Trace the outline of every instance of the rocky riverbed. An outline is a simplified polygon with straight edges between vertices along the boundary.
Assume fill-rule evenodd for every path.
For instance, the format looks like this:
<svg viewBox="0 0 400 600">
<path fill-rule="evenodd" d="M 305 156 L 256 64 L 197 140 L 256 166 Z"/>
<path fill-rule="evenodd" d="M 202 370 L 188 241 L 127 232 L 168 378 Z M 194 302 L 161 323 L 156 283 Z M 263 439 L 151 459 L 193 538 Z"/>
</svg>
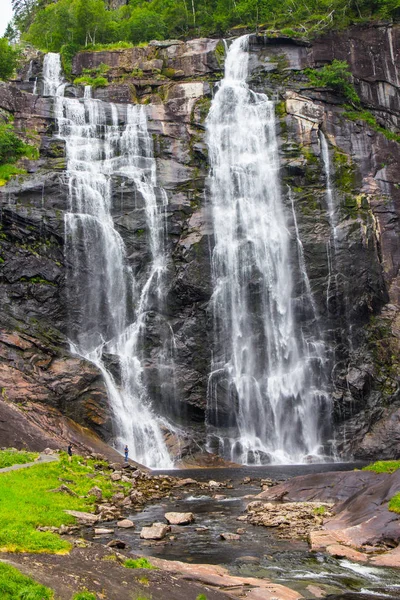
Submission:
<svg viewBox="0 0 400 600">
<path fill-rule="evenodd" d="M 91 455 L 100 460 L 95 468 L 113 482 L 114 496 L 105 499 L 100 488 L 93 486 L 88 493 L 95 499 L 94 512 L 65 511 L 76 516 L 77 524 L 50 529 L 72 540 L 73 550 L 68 556 L 46 555 L 2 554 L 1 559 L 10 562 L 39 581 L 53 588 L 60 599 L 70 600 L 72 589 L 86 587 L 98 593 L 98 599 L 119 600 L 133 596 L 162 600 L 172 597 L 176 600 L 194 600 L 203 593 L 207 599 L 242 598 L 249 600 L 292 600 L 321 598 L 348 600 L 374 600 L 381 598 L 400 598 L 399 515 L 388 510 L 388 500 L 399 488 L 400 470 L 390 475 L 353 469 L 361 465 L 336 464 L 292 466 L 197 469 L 154 473 L 120 461 L 106 463 L 101 455 Z M 156 569 L 125 569 L 126 558 L 146 557 Z M 65 479 L 52 493 L 75 495 Z"/>
<path fill-rule="evenodd" d="M 105 545 L 126 556 L 131 554 L 148 556 L 156 566 L 225 591 L 240 590 L 245 598 L 320 598 L 335 594 L 342 599 L 349 592 L 369 593 L 371 598 L 381 593 L 390 598 L 400 597 L 400 562 L 397 547 L 400 537 L 399 516 L 387 510 L 387 498 L 398 488 L 398 475 L 379 474 L 363 471 L 329 471 L 329 469 L 347 469 L 350 465 L 319 465 L 304 467 L 289 467 L 289 473 L 322 470 L 327 472 L 302 475 L 288 479 L 284 468 L 254 469 L 209 469 L 153 474 L 127 469 L 113 471 L 113 478 L 120 476 L 122 482 L 131 479 L 133 486 L 127 495 L 122 492 L 109 503 L 98 503 L 99 522 L 85 529 L 85 538 L 92 543 Z M 374 535 L 370 520 L 377 522 Z M 254 591 L 254 595 L 246 595 L 249 586 Z M 106 513 L 108 521 L 100 523 Z M 363 511 L 356 510 L 362 504 Z"/>
</svg>

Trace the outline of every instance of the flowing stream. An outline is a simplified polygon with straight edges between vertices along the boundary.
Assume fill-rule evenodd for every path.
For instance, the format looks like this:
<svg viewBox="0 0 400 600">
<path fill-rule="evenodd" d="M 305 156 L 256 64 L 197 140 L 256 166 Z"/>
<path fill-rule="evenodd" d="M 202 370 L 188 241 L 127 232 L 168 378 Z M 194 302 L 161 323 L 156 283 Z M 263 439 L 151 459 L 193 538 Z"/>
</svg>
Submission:
<svg viewBox="0 0 400 600">
<path fill-rule="evenodd" d="M 231 460 L 246 464 L 259 464 L 264 462 L 299 463 L 324 455 L 323 441 L 329 436 L 330 405 L 324 382 L 319 342 L 311 343 L 304 334 L 295 314 L 291 255 L 292 249 L 280 184 L 274 106 L 265 95 L 253 92 L 246 83 L 248 72 L 248 36 L 243 36 L 232 43 L 226 56 L 224 77 L 217 90 L 206 122 L 211 172 L 209 185 L 212 203 L 215 243 L 212 255 L 214 290 L 212 299 L 215 343 L 208 395 L 208 433 L 209 447 Z"/>
<path fill-rule="evenodd" d="M 148 311 L 163 303 L 163 278 L 166 267 L 164 244 L 166 193 L 157 186 L 155 161 L 144 108 L 136 105 L 120 106 L 105 103 L 91 98 L 90 88 L 85 88 L 85 99 L 65 98 L 59 54 L 48 53 L 44 61 L 44 95 L 55 96 L 54 108 L 60 137 L 66 141 L 67 171 L 70 207 L 65 216 L 66 258 L 69 265 L 67 284 L 70 307 L 71 339 L 75 352 L 96 364 L 103 374 L 114 416 L 115 446 L 121 451 L 125 444 L 129 445 L 130 457 L 150 467 L 172 468 L 173 464 L 165 444 L 161 428 L 165 423 L 152 408 L 143 377 L 142 349 Z M 113 180 L 117 177 L 127 180 L 134 188 L 136 196 L 143 200 L 147 229 L 150 261 L 143 281 L 137 282 L 128 263 L 125 245 L 113 222 L 112 213 Z M 117 358 L 119 375 L 115 377 L 115 367 L 110 369 L 108 355 Z"/>
</svg>

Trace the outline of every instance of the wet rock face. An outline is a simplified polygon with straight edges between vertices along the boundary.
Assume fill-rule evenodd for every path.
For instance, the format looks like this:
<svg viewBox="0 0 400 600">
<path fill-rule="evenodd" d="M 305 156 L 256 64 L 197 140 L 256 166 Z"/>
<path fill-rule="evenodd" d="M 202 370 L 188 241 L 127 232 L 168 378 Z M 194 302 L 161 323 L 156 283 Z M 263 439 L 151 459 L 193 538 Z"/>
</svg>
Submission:
<svg viewBox="0 0 400 600">
<path fill-rule="evenodd" d="M 277 111 L 283 191 L 291 236 L 295 292 L 294 309 L 301 327 L 311 334 L 318 325 L 328 348 L 328 379 L 333 385 L 334 414 L 339 435 L 345 422 L 348 434 L 338 449 L 361 457 L 394 456 L 400 451 L 398 436 L 385 433 L 397 429 L 399 404 L 396 398 L 399 342 L 400 258 L 398 169 L 400 161 L 399 145 L 372 129 L 363 121 L 343 117 L 343 99 L 328 90 L 311 90 L 302 71 L 305 67 L 319 66 L 336 58 L 349 61 L 361 99 L 367 103 L 380 124 L 390 128 L 399 121 L 398 78 L 399 28 L 390 26 L 358 27 L 305 44 L 286 38 L 270 40 L 251 37 L 251 87 L 278 99 Z M 75 76 L 106 63 L 109 86 L 92 91 L 97 99 L 121 103 L 138 102 L 145 104 L 157 162 L 158 185 L 168 193 L 166 250 L 169 256 L 166 301 L 162 312 L 156 307 L 147 316 L 143 356 L 147 386 L 158 410 L 174 418 L 188 431 L 188 439 L 179 444 L 171 433 L 167 441 L 172 451 L 193 452 L 193 440 L 203 442 L 212 338 L 210 249 L 213 243 L 211 214 L 207 192 L 208 163 L 204 121 L 215 81 L 222 76 L 221 44 L 218 40 L 202 39 L 185 42 L 174 40 L 150 43 L 147 47 L 77 54 L 72 67 Z M 96 429 L 107 441 L 113 435 L 105 388 L 95 367 L 70 355 L 66 339 L 71 330 L 68 315 L 79 313 L 79 301 L 67 298 L 66 279 L 69 258 L 64 254 L 64 214 L 68 208 L 64 144 L 54 136 L 53 101 L 21 90 L 30 88 L 22 75 L 16 85 L 0 84 L 0 108 L 13 115 L 17 129 L 35 131 L 40 138 L 40 160 L 24 162 L 28 174 L 1 187 L 0 276 L 1 324 L 9 341 L 0 340 L 0 362 L 7 396 L 16 403 L 30 394 L 36 400 L 58 408 L 77 421 Z M 139 281 L 150 259 L 143 201 L 127 183 L 115 177 L 113 183 L 113 218 L 125 244 L 132 269 Z M 321 130 L 328 143 L 337 210 L 335 268 L 332 272 L 332 232 L 328 217 L 326 193 L 327 180 L 321 153 Z M 166 391 L 156 366 L 163 351 L 163 331 L 175 331 L 174 384 Z M 304 253 L 305 263 L 319 318 L 306 311 L 292 208 L 292 199 Z M 40 56 L 34 56 L 33 72 L 40 91 Z M 69 86 L 68 95 L 83 96 L 83 87 Z M 109 356 L 110 368 L 118 377 L 118 367 Z"/>
</svg>

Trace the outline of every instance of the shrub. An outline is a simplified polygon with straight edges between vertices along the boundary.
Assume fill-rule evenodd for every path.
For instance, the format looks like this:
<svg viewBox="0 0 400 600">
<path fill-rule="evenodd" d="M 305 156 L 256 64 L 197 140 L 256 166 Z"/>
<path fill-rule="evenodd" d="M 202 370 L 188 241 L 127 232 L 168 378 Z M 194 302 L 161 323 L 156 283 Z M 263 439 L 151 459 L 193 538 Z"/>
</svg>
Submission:
<svg viewBox="0 0 400 600">
<path fill-rule="evenodd" d="M 334 59 L 330 65 L 327 65 L 318 70 L 314 69 L 306 69 L 305 73 L 313 85 L 323 87 L 328 87 L 343 95 L 352 103 L 359 104 L 360 100 L 352 82 L 352 77 L 347 61 L 341 61 Z"/>
<path fill-rule="evenodd" d="M 12 125 L 8 124 L 0 125 L 0 165 L 15 162 L 19 158 L 25 154 L 26 144 L 14 133 Z"/>
</svg>

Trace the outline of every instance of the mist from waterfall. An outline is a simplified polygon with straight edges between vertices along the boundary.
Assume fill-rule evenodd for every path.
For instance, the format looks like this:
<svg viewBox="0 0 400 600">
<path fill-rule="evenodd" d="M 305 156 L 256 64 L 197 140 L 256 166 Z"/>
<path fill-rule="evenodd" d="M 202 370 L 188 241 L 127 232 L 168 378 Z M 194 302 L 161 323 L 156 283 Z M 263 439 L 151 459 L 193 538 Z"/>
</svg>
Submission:
<svg viewBox="0 0 400 600">
<path fill-rule="evenodd" d="M 214 347 L 208 394 L 208 447 L 231 460 L 245 464 L 276 463 L 300 463 L 325 454 L 324 443 L 329 435 L 330 417 L 330 402 L 324 384 L 324 360 L 323 345 L 316 332 L 313 338 L 305 335 L 294 304 L 293 251 L 298 253 L 301 270 L 302 248 L 291 243 L 280 184 L 274 106 L 266 95 L 253 92 L 246 83 L 248 72 L 248 35 L 232 42 L 226 57 L 224 78 L 216 91 L 206 123 L 210 165 L 209 191 L 211 196 L 215 241 L 212 253 L 214 338 Z M 303 280 L 309 287 L 309 279 L 302 274 Z"/>
<path fill-rule="evenodd" d="M 142 352 L 148 312 L 163 303 L 166 254 L 164 245 L 166 193 L 157 186 L 155 160 L 144 107 L 137 105 L 120 106 L 91 99 L 91 90 L 86 87 L 84 99 L 65 98 L 59 54 L 48 53 L 44 61 L 44 95 L 54 96 L 54 108 L 59 136 L 66 142 L 67 172 L 70 208 L 65 217 L 68 304 L 73 307 L 70 317 L 71 339 L 75 352 L 93 362 L 103 373 L 114 418 L 116 448 L 121 451 L 126 443 L 129 447 L 130 457 L 150 467 L 169 468 L 173 466 L 162 433 L 165 421 L 156 415 L 152 407 L 145 384 Z M 112 216 L 113 177 L 119 177 L 133 187 L 135 195 L 143 200 L 147 228 L 150 262 L 140 283 L 135 278 L 127 259 L 127 252 L 122 238 L 115 226 Z M 168 356 L 163 367 L 168 370 Z"/>
</svg>

